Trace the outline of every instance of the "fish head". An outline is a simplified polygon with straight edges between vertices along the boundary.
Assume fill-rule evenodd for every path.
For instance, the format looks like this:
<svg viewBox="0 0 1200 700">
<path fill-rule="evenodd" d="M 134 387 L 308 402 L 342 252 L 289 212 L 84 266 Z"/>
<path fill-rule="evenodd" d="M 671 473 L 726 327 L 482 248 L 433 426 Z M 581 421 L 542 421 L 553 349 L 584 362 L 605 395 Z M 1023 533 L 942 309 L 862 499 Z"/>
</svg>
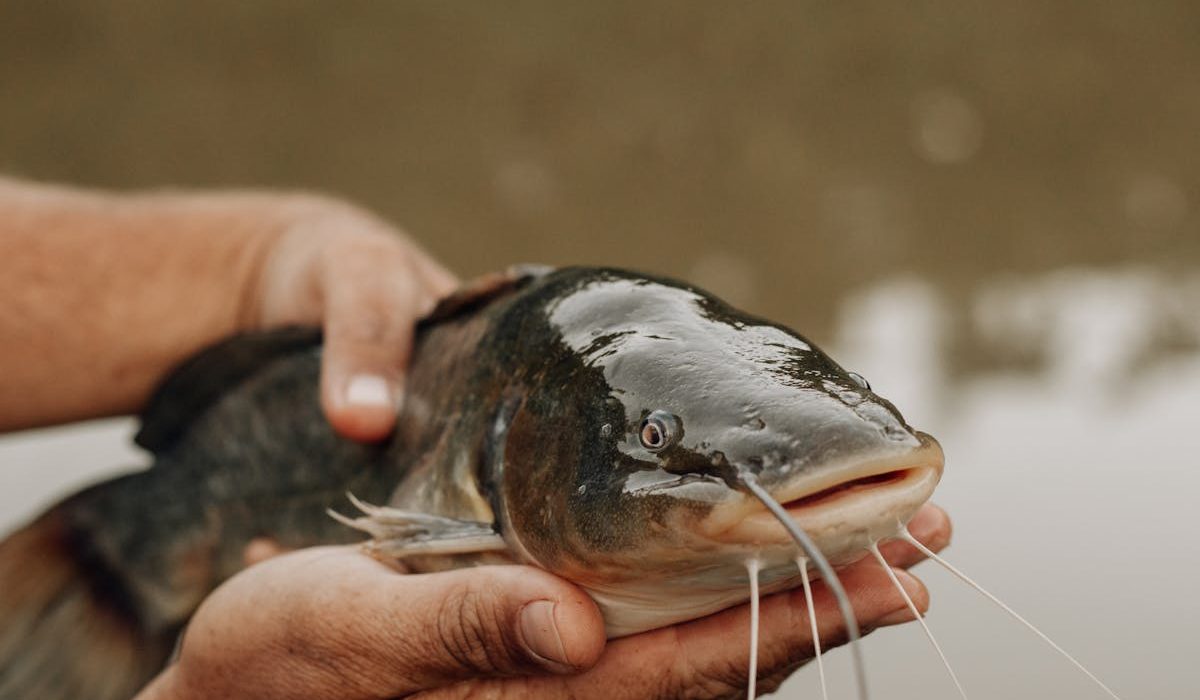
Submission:
<svg viewBox="0 0 1200 700">
<path fill-rule="evenodd" d="M 629 585 L 652 586 L 654 591 L 737 590 L 744 596 L 748 557 L 762 561 L 766 583 L 796 576 L 797 545 L 758 500 L 737 487 L 739 479 L 754 479 L 776 499 L 835 566 L 863 557 L 872 543 L 895 535 L 931 495 L 942 474 L 943 453 L 934 439 L 909 427 L 893 405 L 873 392 L 863 378 L 842 368 L 808 340 L 790 330 L 733 309 L 711 295 L 683 284 L 613 271 L 577 277 L 550 296 L 541 313 L 542 330 L 529 333 L 532 341 L 555 340 L 528 381 L 528 399 L 512 421 L 504 467 L 507 518 L 515 545 L 537 563 L 597 591 L 629 591 Z"/>
</svg>

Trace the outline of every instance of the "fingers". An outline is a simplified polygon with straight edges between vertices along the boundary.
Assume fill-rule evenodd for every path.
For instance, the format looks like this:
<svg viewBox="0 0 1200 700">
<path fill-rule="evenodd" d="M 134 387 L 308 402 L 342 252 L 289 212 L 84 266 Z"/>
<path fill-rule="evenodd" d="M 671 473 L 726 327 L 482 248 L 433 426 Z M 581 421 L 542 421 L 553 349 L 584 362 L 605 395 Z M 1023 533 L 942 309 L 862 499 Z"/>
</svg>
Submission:
<svg viewBox="0 0 1200 700">
<path fill-rule="evenodd" d="M 697 621 L 612 642 L 600 664 L 577 679 L 567 679 L 571 696 L 611 699 L 646 697 L 646 688 L 660 689 L 655 697 L 672 697 L 685 693 L 690 697 L 734 697 L 744 694 L 747 678 L 749 643 L 749 607 L 744 605 Z M 769 691 L 813 655 L 813 641 L 802 588 L 763 598 L 760 621 L 760 687 Z M 839 576 L 850 597 L 855 615 L 864 633 L 879 627 L 900 624 L 912 619 L 911 611 L 882 568 L 869 556 L 839 572 Z M 834 596 L 819 579 L 813 584 L 814 607 L 823 648 L 830 648 L 845 643 L 847 632 Z M 910 544 L 893 541 L 880 548 L 919 611 L 928 610 L 929 595 L 921 582 L 903 569 L 924 559 Z M 946 547 L 952 534 L 949 518 L 939 507 L 927 505 L 910 521 L 909 530 L 921 542 L 935 551 Z"/>
<path fill-rule="evenodd" d="M 352 548 L 326 547 L 293 552 L 258 564 L 228 581 L 204 603 L 189 626 L 179 663 L 170 680 L 188 691 L 179 697 L 294 697 L 301 688 L 305 698 L 345 700 L 402 696 L 464 679 L 574 673 L 595 663 L 605 645 L 603 621 L 595 605 L 580 589 L 543 571 L 521 566 L 484 567 L 434 574 L 403 576 Z"/>
<path fill-rule="evenodd" d="M 908 530 L 916 539 L 935 552 L 939 552 L 949 545 L 952 534 L 952 526 L 949 517 L 944 510 L 934 504 L 926 503 L 908 524 Z M 892 540 L 880 545 L 880 550 L 886 560 L 894 567 L 908 568 L 924 560 L 925 556 L 907 542 L 900 540 Z"/>
<path fill-rule="evenodd" d="M 913 619 L 906 602 L 878 562 L 869 555 L 840 571 L 839 577 L 853 598 L 856 617 L 864 633 L 876 628 L 901 624 Z M 830 647 L 844 644 L 847 639 L 847 632 L 831 590 L 822 582 L 817 581 L 813 587 L 814 607 L 818 623 L 818 629 L 824 647 L 826 638 Z M 904 569 L 892 566 L 892 570 L 920 613 L 928 610 L 930 602 L 928 592 L 920 580 Z M 865 609 L 859 611 L 860 602 Z"/>
<path fill-rule="evenodd" d="M 762 607 L 759 674 L 766 678 L 785 676 L 797 666 L 813 657 L 813 641 L 802 591 L 793 591 L 764 599 Z M 841 571 L 839 577 L 850 595 L 855 616 L 864 634 L 880 627 L 898 624 L 911 619 L 906 603 L 881 567 L 872 559 L 865 559 Z M 745 688 L 748 658 L 748 633 L 744 630 L 739 637 L 746 639 L 745 652 L 730 654 L 729 648 L 713 645 L 708 637 L 712 630 L 698 630 L 681 640 L 692 659 L 687 668 L 693 677 L 735 688 Z M 845 644 L 847 631 L 836 601 L 829 588 L 819 581 L 812 588 L 817 625 L 823 648 L 828 649 Z M 923 583 L 902 569 L 895 569 L 896 575 L 918 609 L 928 610 L 929 598 Z M 739 622 L 746 631 L 749 626 L 748 610 L 736 609 L 734 628 Z M 688 681 L 688 674 L 682 674 L 682 680 Z"/>
<path fill-rule="evenodd" d="M 744 605 L 703 619 L 611 642 L 599 664 L 585 674 L 556 681 L 546 680 L 546 697 L 600 698 L 614 700 L 653 697 L 678 697 L 715 698 L 734 697 L 745 692 L 749 655 L 749 607 Z M 762 602 L 760 625 L 760 677 L 780 681 L 793 669 L 813 656 L 813 645 L 802 590 L 767 596 Z M 899 622 L 906 605 L 882 569 L 872 560 L 865 560 L 844 570 L 841 579 L 851 596 L 854 612 L 864 631 Z M 823 646 L 828 648 L 843 643 L 847 634 L 835 600 L 823 583 L 816 582 L 813 588 L 815 609 Z M 928 595 L 922 583 L 901 569 L 896 574 L 920 610 L 928 607 Z"/>
<path fill-rule="evenodd" d="M 392 429 L 402 389 L 402 373 L 411 352 L 413 325 L 428 301 L 419 294 L 417 279 L 401 264 L 404 274 L 383 274 L 359 253 L 330 262 L 326 280 L 325 340 L 322 361 L 321 391 L 323 408 L 335 429 L 344 436 L 361 441 L 374 441 L 386 437 Z"/>
<path fill-rule="evenodd" d="M 411 352 L 415 323 L 458 285 L 454 276 L 393 227 L 368 213 L 335 200 L 303 198 L 289 210 L 293 221 L 265 261 L 250 314 L 262 327 L 322 323 L 325 333 L 321 383 L 321 404 L 330 423 L 343 436 L 367 442 L 383 439 L 392 431 L 403 388 L 403 376 Z"/>
<path fill-rule="evenodd" d="M 461 698 L 482 696 L 501 698 L 535 697 L 610 700 L 683 697 L 708 698 L 734 698 L 744 696 L 747 679 L 749 643 L 749 605 L 740 606 L 707 618 L 610 642 L 601 661 L 589 671 L 573 676 L 527 678 L 522 681 L 479 681 L 457 684 L 422 697 Z M 802 588 L 764 598 L 761 611 L 759 688 L 769 692 L 813 655 L 813 639 Z M 874 558 L 868 555 L 839 573 L 864 634 L 882 626 L 901 624 L 913 618 L 905 602 Z M 822 581 L 813 584 L 814 604 L 822 646 L 827 649 L 845 643 L 846 629 L 835 600 Z M 935 551 L 944 548 L 950 539 L 951 527 L 946 513 L 936 506 L 925 506 L 909 523 L 910 532 L 921 542 Z M 900 568 L 892 569 L 919 611 L 928 610 L 929 595 L 921 582 Z M 895 542 L 881 548 L 894 567 L 906 567 L 921 560 L 920 554 L 908 544 Z"/>
<path fill-rule="evenodd" d="M 408 666 L 402 687 L 395 688 L 395 695 L 421 688 L 435 687 L 464 679 L 551 673 L 570 674 L 592 666 L 598 659 L 605 646 L 604 623 L 594 603 L 580 589 L 542 571 L 526 567 L 502 566 L 409 577 L 404 603 L 407 609 L 387 629 L 404 631 L 400 634 L 393 632 L 394 652 L 387 657 Z M 419 648 L 413 648 L 412 639 L 423 640 Z"/>
<path fill-rule="evenodd" d="M 768 690 L 777 686 L 797 667 L 813 656 L 813 642 L 802 589 L 764 598 L 761 612 L 760 675 L 765 680 L 759 686 Z M 748 659 L 748 635 L 745 656 L 727 658 L 723 667 L 721 647 L 707 640 L 719 637 L 714 630 L 726 624 L 731 635 L 738 626 L 749 629 L 748 605 L 699 622 L 713 625 L 710 629 L 697 628 L 680 637 L 684 655 L 691 654 L 698 661 L 688 664 L 677 678 L 698 678 L 717 689 L 728 688 L 729 692 L 744 689 Z M 856 618 L 863 632 L 911 621 L 913 616 L 903 598 L 874 558 L 868 556 L 839 572 L 839 577 L 850 596 Z M 917 609 L 923 613 L 929 609 L 929 595 L 923 584 L 904 569 L 923 560 L 924 556 L 905 541 L 893 541 L 879 547 Z M 813 586 L 814 608 L 823 649 L 846 643 L 847 631 L 834 597 L 826 585 L 818 579 Z M 949 544 L 952 532 L 949 516 L 936 505 L 926 504 L 909 523 L 909 531 L 918 540 L 934 551 L 939 551 Z M 721 622 L 716 619 L 724 616 L 736 619 Z M 679 627 L 682 631 L 697 623 Z M 692 654 L 692 649 L 699 649 L 701 653 Z"/>
<path fill-rule="evenodd" d="M 411 354 L 415 322 L 432 308 L 439 297 L 454 286 L 453 277 L 414 248 L 402 245 L 396 240 L 380 237 L 353 238 L 336 248 L 324 262 L 325 338 L 321 384 L 323 409 L 336 430 L 344 436 L 361 441 L 377 441 L 387 436 L 392 429 L 403 388 L 403 374 Z"/>
</svg>

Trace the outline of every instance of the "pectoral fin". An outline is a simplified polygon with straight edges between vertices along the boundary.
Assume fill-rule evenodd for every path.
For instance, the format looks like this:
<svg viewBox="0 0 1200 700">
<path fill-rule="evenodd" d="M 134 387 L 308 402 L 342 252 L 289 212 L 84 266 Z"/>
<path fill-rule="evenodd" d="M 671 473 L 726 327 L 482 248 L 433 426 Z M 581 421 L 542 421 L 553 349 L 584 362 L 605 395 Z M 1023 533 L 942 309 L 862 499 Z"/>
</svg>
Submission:
<svg viewBox="0 0 1200 700">
<path fill-rule="evenodd" d="M 490 524 L 366 504 L 347 493 L 350 501 L 362 512 L 361 516 L 352 518 L 330 510 L 330 516 L 342 523 L 372 536 L 372 540 L 364 544 L 367 551 L 375 555 L 400 559 L 420 555 L 447 555 L 499 551 L 506 550 L 506 543 Z"/>
</svg>

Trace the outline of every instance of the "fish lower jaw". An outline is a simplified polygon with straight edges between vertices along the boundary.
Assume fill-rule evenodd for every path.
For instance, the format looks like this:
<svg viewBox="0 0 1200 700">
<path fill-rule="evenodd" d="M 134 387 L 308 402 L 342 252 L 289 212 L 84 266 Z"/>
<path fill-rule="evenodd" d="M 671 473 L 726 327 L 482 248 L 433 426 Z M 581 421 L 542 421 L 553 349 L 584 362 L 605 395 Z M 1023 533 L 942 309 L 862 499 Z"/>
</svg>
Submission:
<svg viewBox="0 0 1200 700">
<path fill-rule="evenodd" d="M 841 559 L 843 553 L 860 552 L 875 541 L 896 536 L 901 528 L 931 496 L 941 476 L 940 464 L 925 466 L 910 466 L 854 479 L 782 503 L 789 515 L 818 545 L 830 559 Z M 756 508 L 729 527 L 709 536 L 722 543 L 762 547 L 772 547 L 795 544 L 781 523 L 769 512 Z"/>
</svg>

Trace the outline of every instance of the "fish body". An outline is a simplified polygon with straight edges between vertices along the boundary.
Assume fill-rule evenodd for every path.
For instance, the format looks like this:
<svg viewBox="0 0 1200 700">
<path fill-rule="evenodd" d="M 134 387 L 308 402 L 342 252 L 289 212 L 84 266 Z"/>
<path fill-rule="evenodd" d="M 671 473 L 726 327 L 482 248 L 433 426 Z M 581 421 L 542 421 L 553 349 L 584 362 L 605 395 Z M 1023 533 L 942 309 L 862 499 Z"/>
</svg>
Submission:
<svg viewBox="0 0 1200 700">
<path fill-rule="evenodd" d="M 423 572 L 497 561 L 536 565 L 576 583 L 597 599 L 613 637 L 695 618 L 741 602 L 748 596 L 746 560 L 760 560 L 764 592 L 800 585 L 795 546 L 781 526 L 733 482 L 752 477 L 781 502 L 835 565 L 861 558 L 873 542 L 896 534 L 932 492 L 942 472 L 942 454 L 934 440 L 909 428 L 895 408 L 805 339 L 782 326 L 736 311 L 705 291 L 674 281 L 613 269 L 569 268 L 491 276 L 449 298 L 420 325 L 395 434 L 382 445 L 359 445 L 335 437 L 320 412 L 316 392 L 321 348 L 318 332 L 296 329 L 237 337 L 192 359 L 164 384 L 148 408 L 138 440 L 155 454 L 154 468 L 94 486 L 60 504 L 0 545 L 0 583 L 19 576 L 21 563 L 38 557 L 59 583 L 52 593 L 0 604 L 0 697 L 128 697 L 162 664 L 186 620 L 209 592 L 241 568 L 244 546 L 263 535 L 289 547 L 360 541 L 369 532 L 369 550 Z M 104 640 L 120 659 L 97 669 L 81 661 Z M 347 511 L 347 492 L 361 504 L 361 516 L 330 518 L 325 510 Z M 76 653 L 43 654 L 45 645 L 77 644 Z M 90 631 L 64 643 L 68 628 L 82 626 Z"/>
</svg>

